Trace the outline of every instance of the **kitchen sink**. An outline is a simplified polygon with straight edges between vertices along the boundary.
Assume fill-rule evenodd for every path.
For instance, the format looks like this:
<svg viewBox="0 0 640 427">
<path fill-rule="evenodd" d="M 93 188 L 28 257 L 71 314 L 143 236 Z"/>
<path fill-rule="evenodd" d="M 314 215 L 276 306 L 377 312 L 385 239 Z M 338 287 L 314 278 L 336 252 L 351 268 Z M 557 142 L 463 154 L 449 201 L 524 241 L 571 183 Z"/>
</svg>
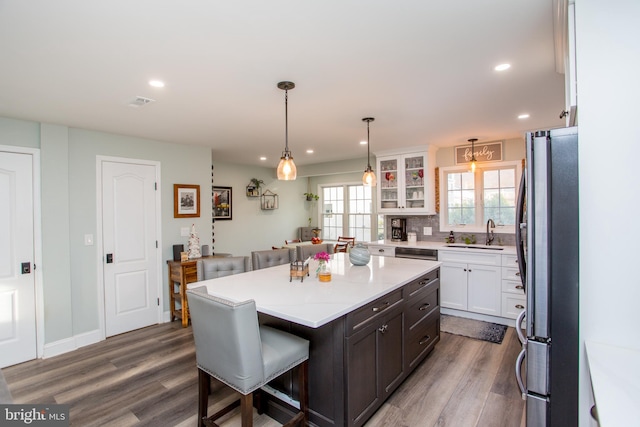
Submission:
<svg viewBox="0 0 640 427">
<path fill-rule="evenodd" d="M 499 247 L 484 245 L 465 244 L 461 243 L 459 244 L 454 243 L 450 244 L 447 244 L 446 247 L 459 248 L 475 249 L 492 250 L 502 250 L 505 248 Z"/>
</svg>

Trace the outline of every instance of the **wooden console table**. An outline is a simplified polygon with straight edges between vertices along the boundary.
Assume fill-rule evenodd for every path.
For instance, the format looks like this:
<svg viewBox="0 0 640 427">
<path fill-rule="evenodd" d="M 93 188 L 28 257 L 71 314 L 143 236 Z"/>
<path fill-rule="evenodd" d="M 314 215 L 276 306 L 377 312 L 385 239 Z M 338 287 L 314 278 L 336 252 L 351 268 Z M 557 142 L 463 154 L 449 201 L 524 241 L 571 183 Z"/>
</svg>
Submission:
<svg viewBox="0 0 640 427">
<path fill-rule="evenodd" d="M 186 294 L 186 284 L 197 281 L 197 263 L 198 259 L 194 259 L 182 262 L 180 261 L 167 260 L 168 268 L 168 277 L 171 321 L 177 318 L 181 319 L 183 328 L 187 326 L 190 319 Z M 218 254 L 200 258 L 210 258 L 227 257 L 231 254 L 225 253 Z"/>
</svg>

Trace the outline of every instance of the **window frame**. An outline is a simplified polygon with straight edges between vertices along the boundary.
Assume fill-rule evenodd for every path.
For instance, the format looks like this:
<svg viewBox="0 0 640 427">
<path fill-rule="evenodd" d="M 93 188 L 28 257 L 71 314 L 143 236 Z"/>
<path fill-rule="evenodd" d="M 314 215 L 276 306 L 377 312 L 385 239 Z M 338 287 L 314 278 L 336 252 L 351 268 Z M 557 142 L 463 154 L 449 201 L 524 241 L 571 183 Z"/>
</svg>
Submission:
<svg viewBox="0 0 640 427">
<path fill-rule="evenodd" d="M 440 191 L 440 232 L 447 232 L 452 231 L 466 233 L 486 233 L 486 224 L 478 223 L 483 215 L 484 208 L 482 171 L 489 170 L 508 169 L 515 168 L 515 180 L 516 200 L 517 202 L 517 193 L 522 175 L 522 161 L 505 161 L 501 162 L 488 162 L 478 164 L 474 175 L 475 211 L 476 224 L 470 225 L 463 225 L 451 226 L 447 224 L 448 220 L 447 198 L 448 194 L 447 181 L 447 174 L 452 173 L 469 172 L 469 165 L 440 167 L 439 171 Z M 493 233 L 515 234 L 515 225 L 498 225 L 497 222 Z"/>
<path fill-rule="evenodd" d="M 331 187 L 342 187 L 344 194 L 344 212 L 341 213 L 343 220 L 342 234 L 338 234 L 344 236 L 349 236 L 349 216 L 353 214 L 366 215 L 370 215 L 371 219 L 371 223 L 370 227 L 371 231 L 371 241 L 378 241 L 379 231 L 379 222 L 378 213 L 376 209 L 376 191 L 374 187 L 371 188 L 371 201 L 372 205 L 370 214 L 355 212 L 350 212 L 349 207 L 349 187 L 354 186 L 363 186 L 362 182 L 355 181 L 353 182 L 342 182 L 318 184 L 317 192 L 320 196 L 317 215 L 318 219 L 319 227 L 323 229 L 323 220 L 325 200 L 324 199 L 324 189 Z M 321 235 L 324 237 L 324 229 Z"/>
</svg>

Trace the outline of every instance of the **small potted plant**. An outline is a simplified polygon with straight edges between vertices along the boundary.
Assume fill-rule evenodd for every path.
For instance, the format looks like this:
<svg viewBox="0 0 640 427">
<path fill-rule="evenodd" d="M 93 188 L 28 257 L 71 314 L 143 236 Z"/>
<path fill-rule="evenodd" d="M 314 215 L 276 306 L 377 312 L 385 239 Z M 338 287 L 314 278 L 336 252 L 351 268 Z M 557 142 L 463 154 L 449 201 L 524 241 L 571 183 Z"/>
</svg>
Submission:
<svg viewBox="0 0 640 427">
<path fill-rule="evenodd" d="M 250 178 L 251 184 L 247 186 L 247 196 L 253 197 L 257 197 L 260 196 L 260 188 L 261 184 L 264 184 L 264 181 L 256 178 Z"/>
<path fill-rule="evenodd" d="M 306 193 L 302 193 L 306 196 L 306 200 L 309 201 L 315 201 L 319 200 L 319 195 L 309 192 L 304 192 Z"/>
</svg>

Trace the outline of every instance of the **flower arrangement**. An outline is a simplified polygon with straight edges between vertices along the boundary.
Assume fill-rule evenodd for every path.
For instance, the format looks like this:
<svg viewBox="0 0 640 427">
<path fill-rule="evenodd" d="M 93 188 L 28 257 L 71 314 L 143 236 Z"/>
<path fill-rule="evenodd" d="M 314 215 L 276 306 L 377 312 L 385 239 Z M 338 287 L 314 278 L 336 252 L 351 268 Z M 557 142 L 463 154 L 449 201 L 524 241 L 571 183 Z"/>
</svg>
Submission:
<svg viewBox="0 0 640 427">
<path fill-rule="evenodd" d="M 325 262 L 330 260 L 330 256 L 327 252 L 323 251 L 319 252 L 314 255 L 314 260 Z"/>
</svg>

